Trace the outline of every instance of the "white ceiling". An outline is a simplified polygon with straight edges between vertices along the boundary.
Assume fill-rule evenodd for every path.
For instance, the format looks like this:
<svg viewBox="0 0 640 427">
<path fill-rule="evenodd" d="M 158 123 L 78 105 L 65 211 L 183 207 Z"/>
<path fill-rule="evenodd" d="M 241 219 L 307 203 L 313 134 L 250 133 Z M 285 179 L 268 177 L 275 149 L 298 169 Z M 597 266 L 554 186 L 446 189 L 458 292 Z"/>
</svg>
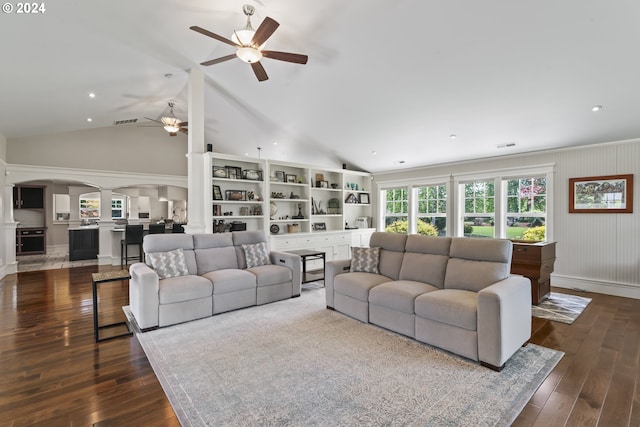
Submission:
<svg viewBox="0 0 640 427">
<path fill-rule="evenodd" d="M 447 162 L 636 138 L 640 137 L 640 54 L 640 1 L 542 0 L 393 0 L 206 0 L 60 0 L 45 2 L 45 13 L 28 15 L 1 13 L 0 131 L 9 141 L 25 136 L 109 126 L 116 120 L 163 116 L 168 99 L 176 100 L 176 115 L 186 121 L 188 70 L 206 60 L 233 53 L 232 47 L 189 30 L 193 24 L 225 36 L 244 26 L 243 3 L 255 5 L 254 28 L 268 15 L 282 24 L 268 41 L 268 49 L 308 54 L 307 66 L 263 59 L 270 80 L 258 83 L 249 66 L 237 59 L 203 68 L 206 76 L 206 141 L 221 153 L 257 155 L 260 146 L 262 157 L 322 164 L 341 164 L 374 172 Z M 590 110 L 597 103 L 605 108 L 599 113 Z M 515 148 L 496 148 L 515 141 Z"/>
</svg>

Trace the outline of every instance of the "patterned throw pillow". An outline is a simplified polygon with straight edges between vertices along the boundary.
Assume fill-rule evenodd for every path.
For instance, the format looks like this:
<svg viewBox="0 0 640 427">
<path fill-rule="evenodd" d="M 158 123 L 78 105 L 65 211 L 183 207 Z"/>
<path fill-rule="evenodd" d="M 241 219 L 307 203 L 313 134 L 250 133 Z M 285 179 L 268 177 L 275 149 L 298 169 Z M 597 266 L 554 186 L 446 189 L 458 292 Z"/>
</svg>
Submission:
<svg viewBox="0 0 640 427">
<path fill-rule="evenodd" d="M 242 247 L 244 249 L 247 266 L 247 268 L 271 264 L 267 246 L 266 242 L 261 242 L 254 244 L 243 244 Z"/>
<path fill-rule="evenodd" d="M 364 247 L 353 247 L 352 249 L 351 272 L 365 272 L 378 274 L 379 272 L 378 268 L 379 258 L 379 247 L 372 247 L 368 248 Z"/>
<path fill-rule="evenodd" d="M 155 270 L 161 280 L 162 279 L 179 276 L 190 275 L 186 264 L 186 260 L 182 248 L 177 249 L 172 251 L 166 252 L 150 253 L 146 254 L 147 263 Z"/>
</svg>

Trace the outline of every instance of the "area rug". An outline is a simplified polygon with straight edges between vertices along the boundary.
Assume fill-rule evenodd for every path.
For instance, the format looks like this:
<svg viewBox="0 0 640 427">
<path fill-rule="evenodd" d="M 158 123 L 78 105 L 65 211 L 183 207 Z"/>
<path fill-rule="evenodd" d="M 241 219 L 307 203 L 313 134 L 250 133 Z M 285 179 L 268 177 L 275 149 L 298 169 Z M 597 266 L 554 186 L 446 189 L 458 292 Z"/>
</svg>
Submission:
<svg viewBox="0 0 640 427">
<path fill-rule="evenodd" d="M 222 314 L 137 335 L 182 426 L 311 426 L 344 425 L 509 426 L 561 358 L 564 353 L 531 344 L 518 350 L 499 374 L 474 362 L 350 318 L 325 308 L 324 289 L 303 290 L 302 297 Z"/>
<path fill-rule="evenodd" d="M 572 324 L 583 311 L 591 301 L 591 298 L 582 297 L 573 295 L 557 293 L 552 292 L 549 297 L 537 306 L 532 306 L 532 315 L 536 317 L 547 319 L 567 324 Z"/>
</svg>

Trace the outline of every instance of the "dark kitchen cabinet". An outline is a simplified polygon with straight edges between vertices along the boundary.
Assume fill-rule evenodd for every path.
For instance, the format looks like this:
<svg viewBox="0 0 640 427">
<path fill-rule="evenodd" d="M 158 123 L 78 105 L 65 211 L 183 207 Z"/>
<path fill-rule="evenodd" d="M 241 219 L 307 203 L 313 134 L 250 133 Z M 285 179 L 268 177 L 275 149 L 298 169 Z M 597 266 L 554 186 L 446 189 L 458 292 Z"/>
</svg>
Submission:
<svg viewBox="0 0 640 427">
<path fill-rule="evenodd" d="M 91 228 L 87 229 L 81 229 L 69 230 L 69 260 L 71 261 L 91 259 L 96 259 L 99 251 L 99 232 L 98 228 Z"/>
<path fill-rule="evenodd" d="M 42 254 L 46 253 L 46 228 L 18 228 L 16 231 L 16 255 L 23 255 Z"/>
<path fill-rule="evenodd" d="M 38 186 L 18 185 L 13 188 L 14 209 L 44 209 L 45 205 L 45 186 Z"/>
</svg>

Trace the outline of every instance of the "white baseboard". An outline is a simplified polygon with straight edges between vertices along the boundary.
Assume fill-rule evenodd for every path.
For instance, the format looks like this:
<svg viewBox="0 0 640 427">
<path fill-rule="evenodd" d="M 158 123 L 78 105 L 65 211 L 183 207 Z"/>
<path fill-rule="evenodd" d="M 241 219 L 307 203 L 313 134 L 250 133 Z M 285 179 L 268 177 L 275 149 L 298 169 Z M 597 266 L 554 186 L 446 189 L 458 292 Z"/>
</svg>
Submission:
<svg viewBox="0 0 640 427">
<path fill-rule="evenodd" d="M 640 299 L 640 284 L 618 283 L 607 281 L 600 281 L 598 280 L 551 274 L 551 286 L 556 287 L 581 291 L 585 291 L 635 299 Z"/>
</svg>

